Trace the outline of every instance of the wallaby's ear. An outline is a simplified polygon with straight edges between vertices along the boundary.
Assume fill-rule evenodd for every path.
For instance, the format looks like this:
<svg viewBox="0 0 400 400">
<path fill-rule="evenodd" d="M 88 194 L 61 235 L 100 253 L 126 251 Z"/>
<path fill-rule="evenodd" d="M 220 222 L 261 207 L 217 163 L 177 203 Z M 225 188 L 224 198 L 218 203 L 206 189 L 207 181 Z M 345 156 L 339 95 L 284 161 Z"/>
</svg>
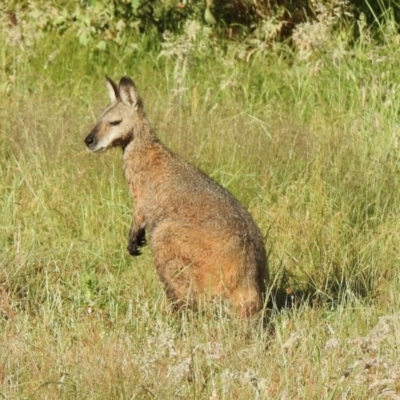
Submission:
<svg viewBox="0 0 400 400">
<path fill-rule="evenodd" d="M 106 75 L 105 77 L 106 79 L 106 85 L 109 93 L 109 97 L 112 104 L 113 103 L 118 99 L 120 98 L 117 85 L 116 84 L 113 80 Z"/>
<path fill-rule="evenodd" d="M 121 78 L 119 85 L 119 89 L 120 99 L 126 104 L 131 106 L 136 109 L 140 107 L 141 107 L 141 100 L 137 92 L 136 87 L 134 83 L 131 78 L 125 76 Z"/>
</svg>

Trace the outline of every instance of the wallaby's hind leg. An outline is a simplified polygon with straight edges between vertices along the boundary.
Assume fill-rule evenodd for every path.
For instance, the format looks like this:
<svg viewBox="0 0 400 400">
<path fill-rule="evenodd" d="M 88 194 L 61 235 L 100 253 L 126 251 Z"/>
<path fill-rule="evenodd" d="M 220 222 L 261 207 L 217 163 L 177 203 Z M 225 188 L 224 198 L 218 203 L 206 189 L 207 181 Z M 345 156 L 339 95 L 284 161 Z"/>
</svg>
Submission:
<svg viewBox="0 0 400 400">
<path fill-rule="evenodd" d="M 167 223 L 153 232 L 151 244 L 158 273 L 165 287 L 167 295 L 172 301 L 185 304 L 196 305 L 195 299 L 200 300 L 215 297 L 223 298 L 229 302 L 242 318 L 251 317 L 261 310 L 263 306 L 261 292 L 256 279 L 246 274 L 245 261 L 242 257 L 242 251 L 235 253 L 231 248 L 225 253 L 226 247 L 220 249 L 214 246 L 215 242 L 211 239 L 200 236 L 190 228 L 184 228 L 173 223 Z"/>
<path fill-rule="evenodd" d="M 162 264 L 156 263 L 158 273 L 164 285 L 167 297 L 172 301 L 177 308 L 188 305 L 192 307 L 196 307 L 197 301 L 203 298 L 207 298 L 207 294 L 216 295 L 224 297 L 238 313 L 241 318 L 250 318 L 255 315 L 262 309 L 263 305 L 262 299 L 259 292 L 255 287 L 247 286 L 239 286 L 235 289 L 231 291 L 225 290 L 218 293 L 209 293 L 212 287 L 207 288 L 199 287 L 199 283 L 196 279 L 195 275 L 191 269 L 192 266 L 178 259 L 174 259 Z"/>
<path fill-rule="evenodd" d="M 167 296 L 171 301 L 185 304 L 191 304 L 198 293 L 198 283 L 194 271 L 198 266 L 194 264 L 194 260 L 184 255 L 192 250 L 189 238 L 185 231 L 174 224 L 168 224 L 156 230 L 152 235 L 151 245 L 157 271 L 164 285 Z"/>
<path fill-rule="evenodd" d="M 248 286 L 249 287 L 240 287 L 237 289 L 232 291 L 229 296 L 230 301 L 233 306 L 238 312 L 241 318 L 249 318 L 257 314 L 263 308 L 263 304 L 262 299 L 259 292 L 256 288 Z"/>
<path fill-rule="evenodd" d="M 155 258 L 157 271 L 164 286 L 167 297 L 179 308 L 180 306 L 189 305 L 193 305 L 194 299 L 195 299 L 196 285 L 190 270 L 190 265 L 186 265 L 181 259 L 175 259 L 165 262 L 161 262 L 162 260 Z"/>
</svg>

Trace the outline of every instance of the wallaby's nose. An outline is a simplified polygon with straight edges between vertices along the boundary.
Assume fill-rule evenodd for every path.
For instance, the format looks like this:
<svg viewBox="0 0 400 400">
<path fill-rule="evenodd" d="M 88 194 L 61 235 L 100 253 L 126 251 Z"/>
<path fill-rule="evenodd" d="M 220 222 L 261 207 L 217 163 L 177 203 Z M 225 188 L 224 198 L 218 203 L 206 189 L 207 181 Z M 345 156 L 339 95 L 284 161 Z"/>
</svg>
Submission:
<svg viewBox="0 0 400 400">
<path fill-rule="evenodd" d="M 94 135 L 90 134 L 85 138 L 85 140 L 84 141 L 86 145 L 87 146 L 89 147 L 90 146 L 94 143 L 95 139 L 94 140 Z"/>
</svg>

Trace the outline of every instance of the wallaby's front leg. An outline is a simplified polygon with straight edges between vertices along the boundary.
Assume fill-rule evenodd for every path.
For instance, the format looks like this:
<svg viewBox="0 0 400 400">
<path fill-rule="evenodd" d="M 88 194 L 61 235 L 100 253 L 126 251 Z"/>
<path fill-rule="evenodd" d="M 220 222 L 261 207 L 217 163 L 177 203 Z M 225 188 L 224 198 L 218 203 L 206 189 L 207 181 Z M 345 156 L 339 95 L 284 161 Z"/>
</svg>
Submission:
<svg viewBox="0 0 400 400">
<path fill-rule="evenodd" d="M 128 241 L 128 246 L 127 248 L 130 255 L 135 256 L 141 255 L 141 251 L 140 248 L 146 245 L 145 228 L 144 221 L 142 222 L 142 218 L 134 218 L 130 229 Z"/>
</svg>

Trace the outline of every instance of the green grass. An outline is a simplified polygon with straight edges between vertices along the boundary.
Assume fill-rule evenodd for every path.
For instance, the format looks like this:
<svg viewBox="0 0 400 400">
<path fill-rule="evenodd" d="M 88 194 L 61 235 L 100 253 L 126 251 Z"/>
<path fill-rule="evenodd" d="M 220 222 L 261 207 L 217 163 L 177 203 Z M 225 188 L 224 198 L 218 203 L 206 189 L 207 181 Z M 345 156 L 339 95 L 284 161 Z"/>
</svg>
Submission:
<svg viewBox="0 0 400 400">
<path fill-rule="evenodd" d="M 321 55 L 323 64 L 315 74 L 315 66 L 278 52 L 253 58 L 250 63 L 234 60 L 229 53 L 194 54 L 184 79 L 186 90 L 177 95 L 173 79 L 174 59 L 158 58 L 155 46 L 142 42 L 134 55 L 116 47 L 105 53 L 88 52 L 72 38 L 46 37 L 31 50 L 5 46 L 1 54 L 0 143 L 0 396 L 10 399 L 153 399 L 248 399 L 252 398 L 347 399 L 376 398 L 383 394 L 400 396 L 399 319 L 378 319 L 383 316 L 399 315 L 400 161 L 398 148 L 399 56 L 392 48 L 357 48 L 337 64 Z M 271 275 L 270 321 L 266 328 L 256 320 L 249 324 L 227 315 L 219 306 L 205 306 L 203 312 L 172 314 L 159 283 L 148 248 L 140 258 L 128 257 L 126 246 L 132 206 L 123 176 L 120 150 L 98 156 L 86 153 L 83 140 L 107 101 L 104 73 L 116 79 L 126 73 L 133 77 L 143 96 L 148 113 L 162 141 L 229 188 L 251 212 L 267 238 Z M 297 305 L 290 309 L 283 308 L 284 302 Z"/>
</svg>

